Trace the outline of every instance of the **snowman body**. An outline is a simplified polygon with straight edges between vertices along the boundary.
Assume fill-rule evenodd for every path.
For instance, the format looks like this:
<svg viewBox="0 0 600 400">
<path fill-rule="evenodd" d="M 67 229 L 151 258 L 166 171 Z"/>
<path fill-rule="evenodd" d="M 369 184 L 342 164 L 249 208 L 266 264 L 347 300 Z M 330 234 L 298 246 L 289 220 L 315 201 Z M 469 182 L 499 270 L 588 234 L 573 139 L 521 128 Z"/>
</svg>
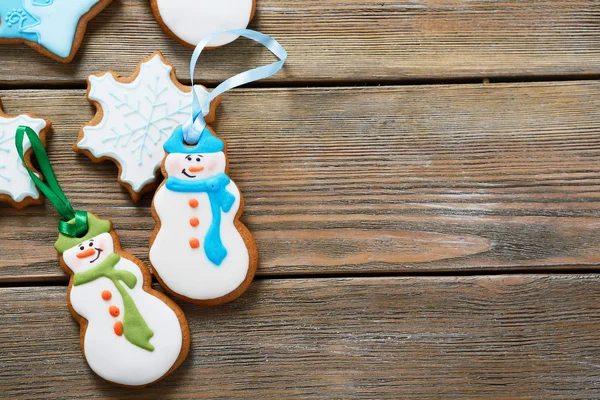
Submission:
<svg viewBox="0 0 600 400">
<path fill-rule="evenodd" d="M 109 381 L 128 386 L 141 386 L 157 381 L 169 372 L 181 354 L 183 338 L 181 325 L 174 310 L 158 298 L 143 290 L 144 278 L 139 266 L 131 260 L 121 257 L 114 269 L 118 271 L 126 271 L 135 276 L 136 282 L 133 288 L 119 282 L 129 295 L 148 326 L 154 333 L 149 341 L 153 347 L 152 351 L 137 346 L 130 342 L 122 332 L 125 309 L 124 301 L 114 282 L 106 277 L 101 277 L 88 283 L 72 286 L 69 295 L 69 301 L 73 310 L 88 321 L 83 340 L 83 350 L 86 360 L 95 373 Z M 88 258 L 78 259 L 76 254 L 81 254 L 79 246 L 65 252 L 63 256 L 65 262 L 76 274 L 85 270 L 106 259 L 108 255 L 114 252 L 112 236 L 108 233 L 104 233 L 81 245 L 82 249 L 92 249 Z M 99 257 L 96 262 L 93 257 Z"/>
<path fill-rule="evenodd" d="M 220 298 L 234 291 L 244 282 L 249 270 L 249 253 L 245 243 L 234 222 L 240 206 L 240 191 L 232 180 L 225 188 L 236 199 L 228 212 L 221 211 L 220 233 L 223 245 L 228 254 L 218 266 L 210 260 L 202 247 L 213 220 L 210 200 L 207 193 L 182 192 L 172 191 L 165 184 L 159 189 L 154 199 L 154 209 L 160 221 L 160 228 L 150 250 L 150 259 L 155 270 L 168 288 L 181 295 L 194 300 L 208 300 Z M 191 246 L 198 239 L 199 248 Z M 174 154 L 168 156 L 181 156 Z"/>
</svg>

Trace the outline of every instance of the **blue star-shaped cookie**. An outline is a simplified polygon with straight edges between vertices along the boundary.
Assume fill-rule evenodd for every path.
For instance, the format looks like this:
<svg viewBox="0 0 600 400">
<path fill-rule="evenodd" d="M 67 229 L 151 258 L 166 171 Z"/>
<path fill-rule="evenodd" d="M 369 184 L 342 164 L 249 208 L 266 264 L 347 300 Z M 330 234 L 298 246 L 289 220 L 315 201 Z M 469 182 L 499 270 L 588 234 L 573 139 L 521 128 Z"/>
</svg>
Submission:
<svg viewBox="0 0 600 400">
<path fill-rule="evenodd" d="M 84 16 L 91 17 L 84 19 L 87 21 L 98 13 L 113 0 L 1 0 L 0 5 L 0 43 L 19 43 L 24 42 L 46 55 L 63 62 L 70 62 L 73 58 L 81 43 L 82 35 L 77 35 L 78 28 Z"/>
</svg>

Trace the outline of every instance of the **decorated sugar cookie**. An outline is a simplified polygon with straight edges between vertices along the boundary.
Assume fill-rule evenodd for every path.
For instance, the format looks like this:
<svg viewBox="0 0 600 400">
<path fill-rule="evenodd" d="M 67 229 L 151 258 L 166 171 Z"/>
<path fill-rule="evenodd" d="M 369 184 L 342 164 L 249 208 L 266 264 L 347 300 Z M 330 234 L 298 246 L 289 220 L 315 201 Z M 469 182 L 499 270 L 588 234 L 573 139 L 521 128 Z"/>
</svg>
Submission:
<svg viewBox="0 0 600 400">
<path fill-rule="evenodd" d="M 110 0 L 1 0 L 0 5 L 0 44 L 12 44 L 25 43 L 37 51 L 49 57 L 64 63 L 71 62 L 80 46 L 86 29 L 87 23 L 113 1 Z"/>
<path fill-rule="evenodd" d="M 137 259 L 121 250 L 118 238 L 112 229 L 110 221 L 102 220 L 88 213 L 88 234 L 81 238 L 71 237 L 61 234 L 55 246 L 61 257 L 61 265 L 66 272 L 72 275 L 68 296 L 68 302 L 75 318 L 81 324 L 84 356 L 94 372 L 108 381 L 129 386 L 143 386 L 159 380 L 176 368 L 186 357 L 189 345 L 189 335 L 186 321 L 181 310 L 167 297 L 151 289 L 151 277 L 147 268 Z"/>
<path fill-rule="evenodd" d="M 251 234 L 239 220 L 243 207 L 243 201 L 239 189 L 227 175 L 227 161 L 224 142 L 216 137 L 210 129 L 206 128 L 200 141 L 194 146 L 185 145 L 183 139 L 183 129 L 179 126 L 165 145 L 166 156 L 163 172 L 167 181 L 158 189 L 153 202 L 154 217 L 159 224 L 150 249 L 150 259 L 155 272 L 163 285 L 175 294 L 188 300 L 204 304 L 217 304 L 237 298 L 252 281 L 257 265 L 257 249 Z"/>
<path fill-rule="evenodd" d="M 165 180 L 156 193 L 152 207 L 157 226 L 151 241 L 149 257 L 159 282 L 171 293 L 188 301 L 203 305 L 217 305 L 236 299 L 249 287 L 255 274 L 258 258 L 257 248 L 252 235 L 239 219 L 243 211 L 243 198 L 237 186 L 228 175 L 227 147 L 225 141 L 217 137 L 204 118 L 212 98 L 236 86 L 270 76 L 280 70 L 288 54 L 276 41 L 265 35 L 249 30 L 238 30 L 231 33 L 248 37 L 265 45 L 280 58 L 279 62 L 237 75 L 221 84 L 202 101 L 195 95 L 191 115 L 184 125 L 176 128 L 164 147 L 166 154 L 162 169 Z M 190 68 L 193 83 L 193 73 L 197 59 L 205 45 L 220 34 L 216 33 L 202 40 L 194 52 Z"/>
<path fill-rule="evenodd" d="M 16 129 L 21 125 L 25 125 L 31 128 L 40 139 L 44 145 L 46 136 L 51 126 L 51 122 L 37 118 L 29 114 L 25 114 L 15 117 L 11 117 L 3 113 L 0 101 L 0 202 L 8 203 L 17 208 L 22 208 L 34 204 L 39 204 L 43 203 L 43 199 L 29 175 L 17 153 L 14 143 Z M 24 143 L 24 150 L 26 153 L 25 161 L 30 167 L 30 144 L 28 140 Z"/>
<path fill-rule="evenodd" d="M 246 28 L 253 17 L 255 10 L 255 0 L 151 0 L 152 9 L 159 24 L 167 34 L 185 46 L 193 48 L 207 35 L 214 32 Z M 207 47 L 217 47 L 225 45 L 235 40 L 238 36 L 232 33 L 228 33 L 214 38 Z"/>
<path fill-rule="evenodd" d="M 179 83 L 173 66 L 166 61 L 159 51 L 141 62 L 132 76 L 126 79 L 111 72 L 90 76 L 88 80 L 88 100 L 97 107 L 97 116 L 80 130 L 79 138 L 74 150 L 87 156 L 97 163 L 109 159 L 119 166 L 119 181 L 128 191 L 134 200 L 138 201 L 144 193 L 156 188 L 157 173 L 165 155 L 163 146 L 174 129 L 188 118 L 192 104 L 192 88 Z M 209 93 L 203 86 L 195 85 L 197 97 L 204 100 Z M 206 114 L 205 118 L 211 122 L 214 118 L 214 110 L 218 105 L 220 98 L 216 98 L 212 103 L 213 109 Z"/>
<path fill-rule="evenodd" d="M 66 198 L 56 179 L 40 141 L 31 129 L 19 126 L 15 142 L 19 155 L 23 158 L 23 143 L 25 134 L 33 144 L 33 150 L 42 172 L 48 183 L 46 184 L 30 171 L 33 180 L 62 215 L 63 219 L 59 223 L 59 237 L 54 246 L 60 255 L 60 266 L 71 276 L 67 298 L 70 311 L 80 325 L 80 341 L 85 359 L 96 374 L 109 381 L 121 385 L 134 387 L 145 386 L 160 380 L 175 370 L 188 355 L 190 338 L 188 324 L 180 308 L 165 295 L 152 289 L 150 272 L 141 261 L 122 250 L 117 235 L 113 230 L 111 222 L 84 211 L 75 211 Z"/>
</svg>

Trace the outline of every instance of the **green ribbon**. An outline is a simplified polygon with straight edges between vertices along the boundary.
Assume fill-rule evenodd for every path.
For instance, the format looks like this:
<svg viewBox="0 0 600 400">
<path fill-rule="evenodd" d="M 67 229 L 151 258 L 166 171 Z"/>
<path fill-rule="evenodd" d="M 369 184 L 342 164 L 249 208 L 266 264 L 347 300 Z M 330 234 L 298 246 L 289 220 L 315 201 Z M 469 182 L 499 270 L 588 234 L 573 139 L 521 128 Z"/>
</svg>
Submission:
<svg viewBox="0 0 600 400">
<path fill-rule="evenodd" d="M 22 161 L 28 173 L 35 184 L 54 206 L 63 218 L 59 223 L 59 232 L 70 237 L 80 237 L 86 234 L 88 230 L 87 212 L 79 210 L 74 210 L 65 195 L 58 182 L 47 155 L 46 151 L 42 142 L 36 133 L 30 128 L 26 126 L 19 126 L 16 132 L 15 143 L 18 154 Z M 31 144 L 31 148 L 38 162 L 43 177 L 47 180 L 47 184 L 40 179 L 26 164 L 24 150 L 24 138 L 26 134 Z M 76 224 L 69 224 L 68 222 L 74 219 Z"/>
</svg>

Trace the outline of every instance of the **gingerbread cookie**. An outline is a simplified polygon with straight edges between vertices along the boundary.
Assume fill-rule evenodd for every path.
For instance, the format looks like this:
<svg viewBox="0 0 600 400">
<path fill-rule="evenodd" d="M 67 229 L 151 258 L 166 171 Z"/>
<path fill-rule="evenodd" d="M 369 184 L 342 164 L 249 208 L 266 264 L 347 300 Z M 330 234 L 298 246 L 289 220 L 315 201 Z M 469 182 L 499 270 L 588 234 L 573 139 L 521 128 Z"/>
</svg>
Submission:
<svg viewBox="0 0 600 400">
<path fill-rule="evenodd" d="M 119 171 L 119 182 L 127 189 L 134 201 L 138 201 L 144 193 L 156 189 L 157 174 L 165 154 L 163 149 L 163 145 L 176 126 L 182 124 L 190 113 L 192 101 L 192 88 L 181 84 L 177 79 L 174 67 L 166 61 L 160 52 L 156 52 L 141 62 L 132 76 L 125 78 L 110 71 L 88 77 L 88 100 L 97 108 L 97 113 L 91 121 L 81 128 L 78 140 L 74 147 L 75 151 L 86 155 L 95 162 L 110 160 L 117 164 Z M 214 112 L 220 101 L 220 97 L 212 102 L 210 111 L 205 115 L 211 122 L 214 118 Z M 196 84 L 195 89 L 199 98 L 205 99 L 209 92 L 202 86 Z"/>
<path fill-rule="evenodd" d="M 15 136 L 17 128 L 21 125 L 29 126 L 38 136 L 43 144 L 45 145 L 46 136 L 51 126 L 51 122 L 46 120 L 41 119 L 29 114 L 25 114 L 15 117 L 11 117 L 5 114 L 2 110 L 2 105 L 0 100 L 0 202 L 8 203 L 14 207 L 21 208 L 35 204 L 42 204 L 44 200 L 37 189 L 33 181 L 26 170 L 17 152 L 15 145 Z M 28 140 L 23 144 L 26 152 L 25 162 L 31 169 L 31 144 Z"/>
<path fill-rule="evenodd" d="M 225 142 L 215 136 L 210 128 L 205 128 L 198 143 L 193 146 L 185 145 L 183 127 L 178 127 L 165 145 L 166 156 L 162 169 L 165 180 L 155 195 L 152 208 L 157 225 L 150 246 L 150 260 L 156 276 L 164 287 L 176 296 L 201 305 L 217 305 L 236 299 L 250 286 L 256 271 L 258 256 L 256 244 L 250 232 L 239 220 L 243 210 L 243 198 L 237 186 L 227 175 L 228 165 Z"/>
<path fill-rule="evenodd" d="M 162 166 L 162 173 L 166 179 L 156 193 L 151 207 L 157 224 L 151 239 L 149 257 L 158 280 L 169 292 L 185 300 L 202 305 L 214 305 L 226 303 L 239 297 L 249 286 L 254 278 L 258 261 L 258 251 L 251 233 L 240 220 L 244 206 L 243 198 L 238 187 L 228 176 L 228 163 L 226 142 L 217 137 L 204 117 L 213 98 L 241 85 L 270 77 L 280 71 L 287 59 L 287 52 L 276 40 L 260 32 L 244 29 L 224 33 L 233 33 L 253 40 L 263 45 L 278 58 L 277 62 L 237 74 L 220 84 L 202 101 L 196 96 L 192 104 L 192 111 L 185 123 L 176 128 L 164 146 L 167 155 Z M 190 62 L 190 78 L 193 86 L 195 66 L 205 46 L 225 32 L 215 32 L 204 38 L 195 49 Z"/>
<path fill-rule="evenodd" d="M 15 44 L 24 43 L 39 52 L 58 61 L 65 63 L 71 62 L 80 46 L 86 30 L 87 23 L 110 4 L 113 0 L 1 0 L 0 5 L 0 44 Z"/>
<path fill-rule="evenodd" d="M 255 8 L 255 0 L 151 0 L 152 10 L 159 24 L 168 35 L 183 45 L 189 47 L 194 47 L 207 35 L 214 32 L 246 28 L 254 16 Z M 226 34 L 214 39 L 209 43 L 209 47 L 217 47 L 225 45 L 235 40 L 239 36 L 232 34 Z"/>
<path fill-rule="evenodd" d="M 176 369 L 185 359 L 189 351 L 190 337 L 189 328 L 182 310 L 167 296 L 151 288 L 152 277 L 146 266 L 139 260 L 121 249 L 119 240 L 110 223 L 88 212 L 88 233 L 80 238 L 67 236 L 61 233 L 55 247 L 59 253 L 61 266 L 71 277 L 68 290 L 68 303 L 70 311 L 80 325 L 82 351 L 91 369 L 102 378 L 120 385 L 132 387 L 146 386 L 164 378 Z"/>
</svg>

